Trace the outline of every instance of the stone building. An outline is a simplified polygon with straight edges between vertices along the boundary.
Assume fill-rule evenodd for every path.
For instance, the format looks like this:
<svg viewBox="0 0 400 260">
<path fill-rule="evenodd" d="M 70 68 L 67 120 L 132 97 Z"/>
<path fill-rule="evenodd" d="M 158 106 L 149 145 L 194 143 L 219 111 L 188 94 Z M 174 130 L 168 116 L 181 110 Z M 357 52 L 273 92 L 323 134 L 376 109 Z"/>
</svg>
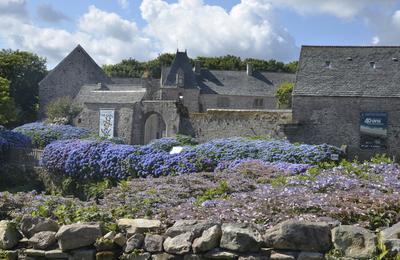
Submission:
<svg viewBox="0 0 400 260">
<path fill-rule="evenodd" d="M 387 153 L 391 155 L 399 155 L 400 147 L 400 47 L 350 47 L 328 46 L 302 46 L 292 105 L 294 125 L 285 128 L 292 141 L 300 141 L 308 143 L 327 143 L 339 146 L 347 145 L 350 156 L 357 156 L 361 158 L 367 158 L 376 153 Z"/>
<path fill-rule="evenodd" d="M 294 82 L 295 75 L 288 73 L 261 72 L 254 70 L 249 63 L 246 71 L 218 71 L 203 69 L 200 63 L 191 64 L 186 52 L 177 51 L 175 59 L 169 67 L 163 68 L 160 79 L 143 78 L 109 78 L 82 47 L 78 45 L 70 54 L 57 65 L 39 85 L 40 108 L 42 118 L 44 109 L 49 102 L 60 97 L 68 96 L 74 99 L 83 109 L 75 121 L 76 126 L 86 127 L 102 135 L 123 138 L 127 143 L 138 144 L 148 143 L 152 139 L 168 136 L 173 136 L 178 133 L 190 134 L 203 133 L 202 137 L 207 138 L 205 133 L 225 131 L 225 135 L 229 137 L 229 132 L 236 135 L 238 131 L 235 127 L 235 121 L 248 124 L 250 120 L 236 119 L 228 122 L 219 119 L 213 122 L 214 128 L 210 131 L 208 123 L 210 119 L 193 121 L 198 116 L 206 113 L 211 110 L 242 110 L 265 111 L 276 108 L 277 102 L 274 95 L 278 86 L 285 81 Z M 256 129 L 251 130 L 254 135 L 263 135 L 268 134 L 275 129 L 266 130 L 255 122 L 250 122 Z M 222 124 L 224 128 L 218 128 Z"/>
</svg>

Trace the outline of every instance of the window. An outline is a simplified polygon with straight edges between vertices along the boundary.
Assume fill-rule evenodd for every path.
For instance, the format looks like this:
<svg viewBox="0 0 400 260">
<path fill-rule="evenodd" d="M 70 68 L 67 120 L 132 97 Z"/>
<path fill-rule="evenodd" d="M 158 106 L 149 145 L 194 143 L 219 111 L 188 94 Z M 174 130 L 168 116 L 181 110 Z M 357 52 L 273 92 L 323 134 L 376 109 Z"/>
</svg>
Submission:
<svg viewBox="0 0 400 260">
<path fill-rule="evenodd" d="M 217 100 L 217 107 L 222 108 L 226 108 L 230 106 L 230 103 L 229 98 L 225 97 L 218 97 Z"/>
<path fill-rule="evenodd" d="M 183 87 L 184 85 L 184 72 L 180 69 L 179 69 L 176 76 L 176 82 L 178 87 Z"/>
<path fill-rule="evenodd" d="M 332 68 L 331 62 L 330 61 L 326 61 L 325 63 L 325 67 L 328 68 Z"/>
<path fill-rule="evenodd" d="M 256 108 L 264 108 L 264 100 L 261 98 L 257 98 L 254 100 L 253 107 Z"/>
<path fill-rule="evenodd" d="M 370 67 L 374 69 L 376 68 L 376 63 L 374 61 L 370 61 Z"/>
</svg>

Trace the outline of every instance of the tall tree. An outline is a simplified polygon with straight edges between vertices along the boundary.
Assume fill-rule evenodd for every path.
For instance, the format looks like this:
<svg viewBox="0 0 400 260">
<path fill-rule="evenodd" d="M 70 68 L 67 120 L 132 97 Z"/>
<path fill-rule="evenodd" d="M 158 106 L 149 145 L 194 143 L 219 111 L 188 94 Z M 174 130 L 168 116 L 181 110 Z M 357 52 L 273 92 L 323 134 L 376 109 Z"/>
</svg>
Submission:
<svg viewBox="0 0 400 260">
<path fill-rule="evenodd" d="M 7 79 L 0 77 L 0 125 L 5 125 L 7 124 L 11 121 L 15 120 L 15 108 L 14 103 L 12 99 L 9 95 L 9 82 Z"/>
<path fill-rule="evenodd" d="M 11 98 L 14 100 L 16 107 L 17 115 L 15 124 L 19 124 L 36 120 L 38 104 L 38 90 L 39 88 L 38 83 L 43 79 L 47 72 L 46 67 L 46 60 L 32 53 L 16 50 L 18 51 L 6 50 L 3 49 L 0 53 L 0 77 L 6 78 L 10 83 L 9 89 Z"/>
</svg>

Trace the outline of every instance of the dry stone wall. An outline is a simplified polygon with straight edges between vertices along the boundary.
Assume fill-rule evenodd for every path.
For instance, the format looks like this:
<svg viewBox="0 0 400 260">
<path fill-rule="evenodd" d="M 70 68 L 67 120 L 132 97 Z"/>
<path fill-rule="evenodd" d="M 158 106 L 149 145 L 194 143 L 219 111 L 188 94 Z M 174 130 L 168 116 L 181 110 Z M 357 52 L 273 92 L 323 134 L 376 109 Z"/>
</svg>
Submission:
<svg viewBox="0 0 400 260">
<path fill-rule="evenodd" d="M 311 260 L 334 259 L 375 259 L 376 255 L 384 253 L 385 257 L 380 259 L 391 259 L 399 253 L 399 245 L 400 223 L 384 230 L 378 234 L 357 226 L 343 225 L 333 219 L 326 222 L 310 222 L 294 220 L 287 220 L 268 230 L 259 225 L 247 223 L 224 223 L 212 221 L 190 220 L 178 220 L 170 227 L 158 220 L 144 219 L 120 219 L 115 223 L 118 228 L 114 231 L 105 232 L 100 223 L 78 223 L 59 226 L 55 221 L 39 217 L 25 216 L 17 226 L 13 221 L 6 220 L 0 221 L 0 259 L 21 259 L 34 260 L 38 259 L 99 260 L 125 259 L 132 260 L 150 259 L 154 260 L 175 259 L 191 260 L 202 259 L 230 259 L 247 260 L 276 259 Z M 378 239 L 380 246 L 378 251 Z"/>
</svg>

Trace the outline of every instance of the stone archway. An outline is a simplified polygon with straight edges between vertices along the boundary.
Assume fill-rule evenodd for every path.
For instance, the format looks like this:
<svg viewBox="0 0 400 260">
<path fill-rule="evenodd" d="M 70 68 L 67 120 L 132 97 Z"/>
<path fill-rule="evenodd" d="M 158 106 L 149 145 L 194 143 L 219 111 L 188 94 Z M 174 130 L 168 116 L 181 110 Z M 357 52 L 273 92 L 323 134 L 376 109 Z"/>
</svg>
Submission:
<svg viewBox="0 0 400 260">
<path fill-rule="evenodd" d="M 145 117 L 144 130 L 144 144 L 148 144 L 150 142 L 155 139 L 159 139 L 166 136 L 166 124 L 164 120 L 160 114 L 155 112 L 154 113 L 150 113 Z"/>
</svg>

